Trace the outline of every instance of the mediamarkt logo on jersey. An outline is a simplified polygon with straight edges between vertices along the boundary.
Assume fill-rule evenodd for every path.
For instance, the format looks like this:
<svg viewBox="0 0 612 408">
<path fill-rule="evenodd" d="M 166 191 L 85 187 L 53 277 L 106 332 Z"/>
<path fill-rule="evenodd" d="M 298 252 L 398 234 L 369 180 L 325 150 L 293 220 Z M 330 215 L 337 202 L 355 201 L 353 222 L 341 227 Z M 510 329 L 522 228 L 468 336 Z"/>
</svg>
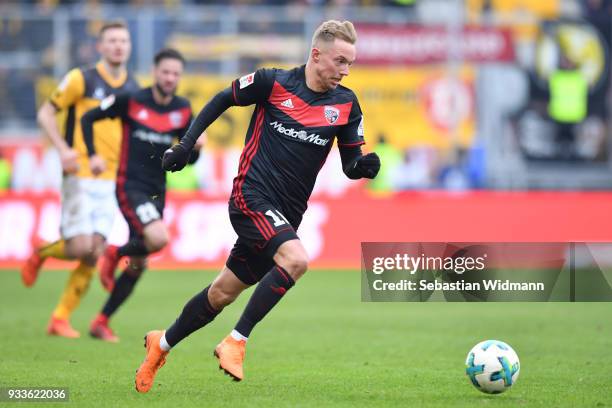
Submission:
<svg viewBox="0 0 612 408">
<path fill-rule="evenodd" d="M 327 139 L 323 139 L 318 135 L 313 133 L 309 135 L 306 131 L 302 130 L 296 130 L 292 128 L 285 128 L 281 122 L 275 121 L 270 123 L 271 126 L 280 133 L 302 141 L 309 142 L 321 146 L 325 146 L 330 141 Z"/>
<path fill-rule="evenodd" d="M 140 129 L 137 129 L 133 134 L 134 137 L 148 143 L 154 143 L 159 144 L 172 145 L 173 141 L 173 136 L 166 134 L 160 134 L 155 132 L 151 132 Z"/>
</svg>

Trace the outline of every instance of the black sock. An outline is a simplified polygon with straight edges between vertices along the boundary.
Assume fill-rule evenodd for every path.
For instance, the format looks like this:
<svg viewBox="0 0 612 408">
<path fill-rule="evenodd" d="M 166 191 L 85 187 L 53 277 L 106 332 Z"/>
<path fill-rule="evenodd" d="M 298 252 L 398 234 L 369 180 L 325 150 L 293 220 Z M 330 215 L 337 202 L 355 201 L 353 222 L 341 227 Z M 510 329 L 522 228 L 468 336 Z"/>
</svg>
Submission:
<svg viewBox="0 0 612 408">
<path fill-rule="evenodd" d="M 141 238 L 132 238 L 125 244 L 118 249 L 118 253 L 120 257 L 127 256 L 145 256 L 149 254 L 143 239 Z"/>
<path fill-rule="evenodd" d="M 208 294 L 209 286 L 193 297 L 184 307 L 183 311 L 174 323 L 167 330 L 165 334 L 166 340 L 169 345 L 173 347 L 192 333 L 214 320 L 219 312 L 213 308 L 208 299 Z"/>
<path fill-rule="evenodd" d="M 277 304 L 284 295 L 295 283 L 291 277 L 282 267 L 275 265 L 263 278 L 253 293 L 240 319 L 234 329 L 247 338 L 249 336 L 254 326 L 265 317 L 270 310 Z"/>
<path fill-rule="evenodd" d="M 114 287 L 106 303 L 103 308 L 102 312 L 105 316 L 110 317 L 128 297 L 131 293 L 135 285 L 139 278 L 139 276 L 134 276 L 130 275 L 124 270 L 122 274 L 116 279 Z"/>
</svg>

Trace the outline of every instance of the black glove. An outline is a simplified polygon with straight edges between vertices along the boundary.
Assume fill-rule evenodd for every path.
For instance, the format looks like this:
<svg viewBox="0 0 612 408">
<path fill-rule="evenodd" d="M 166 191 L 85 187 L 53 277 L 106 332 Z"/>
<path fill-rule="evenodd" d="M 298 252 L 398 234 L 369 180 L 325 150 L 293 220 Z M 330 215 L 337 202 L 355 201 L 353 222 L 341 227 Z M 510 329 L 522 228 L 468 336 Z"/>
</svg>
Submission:
<svg viewBox="0 0 612 408">
<path fill-rule="evenodd" d="M 381 163 L 379 158 L 376 153 L 370 153 L 363 156 L 356 161 L 355 165 L 355 169 L 360 173 L 361 177 L 372 179 L 375 178 L 379 171 Z"/>
<path fill-rule="evenodd" d="M 162 160 L 162 167 L 164 170 L 174 172 L 182 170 L 188 163 L 190 157 L 191 151 L 189 151 L 184 147 L 180 144 L 176 144 L 170 148 L 165 151 Z"/>
</svg>

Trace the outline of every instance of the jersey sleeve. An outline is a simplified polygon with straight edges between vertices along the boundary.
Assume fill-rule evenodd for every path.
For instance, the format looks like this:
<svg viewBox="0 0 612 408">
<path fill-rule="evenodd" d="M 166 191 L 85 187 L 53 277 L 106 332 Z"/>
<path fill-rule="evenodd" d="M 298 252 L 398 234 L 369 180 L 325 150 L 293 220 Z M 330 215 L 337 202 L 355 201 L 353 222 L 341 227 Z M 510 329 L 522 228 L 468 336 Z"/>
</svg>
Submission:
<svg viewBox="0 0 612 408">
<path fill-rule="evenodd" d="M 124 94 L 122 95 L 110 95 L 101 101 L 99 106 L 85 113 L 81 118 L 81 128 L 84 140 L 89 156 L 96 154 L 94 142 L 93 127 L 94 122 L 102 119 L 109 118 L 123 117 L 127 116 L 127 108 L 130 95 Z"/>
<path fill-rule="evenodd" d="M 349 119 L 347 123 L 341 127 L 338 133 L 338 146 L 359 146 L 365 144 L 364 135 L 363 114 L 356 96 L 354 96 L 353 103 L 349 117 Z"/>
<path fill-rule="evenodd" d="M 52 93 L 49 101 L 59 110 L 65 109 L 75 104 L 75 102 L 83 96 L 85 91 L 85 83 L 83 75 L 80 69 L 76 68 L 67 73 Z"/>
<path fill-rule="evenodd" d="M 179 142 L 186 133 L 194 119 L 193 112 L 192 108 L 190 103 L 187 104 L 189 114 L 188 119 L 186 122 L 185 126 L 179 130 L 178 135 Z"/>
<path fill-rule="evenodd" d="M 235 104 L 239 106 L 247 106 L 253 104 L 264 102 L 267 100 L 272 90 L 274 84 L 276 72 L 274 69 L 261 69 L 237 79 L 232 82 L 232 95 Z"/>
<path fill-rule="evenodd" d="M 101 101 L 99 107 L 100 113 L 100 117 L 113 119 L 118 117 L 123 118 L 127 117 L 127 113 L 130 96 L 128 93 L 125 93 L 116 95 L 112 94 L 107 97 Z"/>
<path fill-rule="evenodd" d="M 184 127 L 178 131 L 178 138 L 179 142 L 186 134 L 193 120 L 193 113 L 190 102 L 186 105 L 189 109 L 189 116 Z M 193 164 L 199 159 L 200 155 L 200 151 L 196 149 L 191 151 L 191 153 L 187 164 Z"/>
</svg>

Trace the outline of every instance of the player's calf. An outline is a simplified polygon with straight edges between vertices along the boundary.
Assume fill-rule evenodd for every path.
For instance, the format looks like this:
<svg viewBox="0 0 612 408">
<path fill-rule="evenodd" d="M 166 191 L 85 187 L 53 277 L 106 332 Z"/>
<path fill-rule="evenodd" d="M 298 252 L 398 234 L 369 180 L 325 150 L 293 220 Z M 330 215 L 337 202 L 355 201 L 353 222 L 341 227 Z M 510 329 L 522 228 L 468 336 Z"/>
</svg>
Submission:
<svg viewBox="0 0 612 408">
<path fill-rule="evenodd" d="M 225 265 L 220 274 L 215 279 L 211 285 L 208 292 L 208 299 L 213 308 L 220 311 L 226 306 L 230 304 L 246 289 L 250 286 L 240 281 L 232 271 Z"/>
<path fill-rule="evenodd" d="M 220 310 L 215 309 L 211 304 L 208 297 L 210 286 L 194 296 L 184 307 L 183 311 L 174 323 L 167 330 L 164 337 L 170 347 L 173 347 L 185 338 L 195 331 L 203 327 L 215 319 Z"/>
</svg>

